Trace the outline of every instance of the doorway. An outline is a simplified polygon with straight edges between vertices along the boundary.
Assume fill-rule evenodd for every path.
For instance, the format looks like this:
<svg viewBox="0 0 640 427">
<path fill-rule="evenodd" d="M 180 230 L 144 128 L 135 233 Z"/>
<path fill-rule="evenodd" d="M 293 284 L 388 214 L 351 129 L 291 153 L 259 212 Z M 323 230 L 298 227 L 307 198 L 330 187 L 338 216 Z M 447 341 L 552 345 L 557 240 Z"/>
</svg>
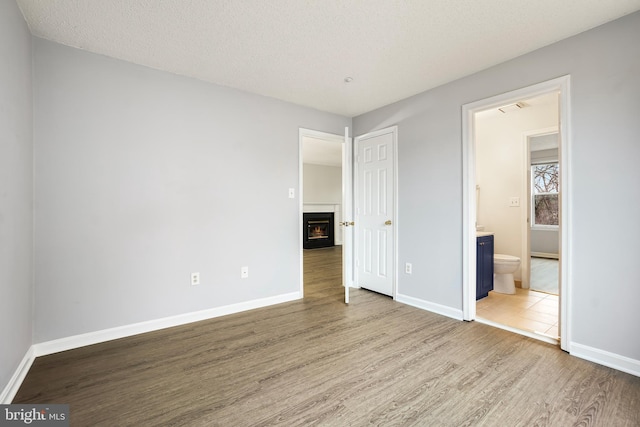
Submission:
<svg viewBox="0 0 640 427">
<path fill-rule="evenodd" d="M 343 275 L 346 265 L 343 258 L 347 251 L 343 251 L 348 235 L 342 224 L 349 206 L 345 206 L 344 172 L 351 169 L 343 164 L 345 160 L 345 136 L 304 129 L 299 130 L 299 166 L 300 188 L 299 192 L 301 269 L 300 286 L 300 296 L 334 300 L 339 303 L 345 299 L 345 291 L 343 287 Z"/>
<path fill-rule="evenodd" d="M 356 137 L 355 152 L 346 127 L 344 136 L 304 129 L 300 129 L 300 228 L 305 212 L 333 211 L 335 238 L 341 252 L 342 262 L 342 285 L 345 303 L 349 304 L 349 289 L 363 287 L 395 298 L 397 280 L 397 128 L 393 126 Z M 341 171 L 335 170 L 331 173 L 336 177 L 341 175 L 341 193 L 337 194 L 340 185 L 333 185 L 333 190 L 322 189 L 322 196 L 306 197 L 313 191 L 304 183 L 311 180 L 326 181 L 305 173 L 305 157 L 322 158 L 324 153 L 323 167 L 338 168 L 341 153 Z M 305 296 L 305 253 L 302 245 L 304 230 L 300 238 L 300 295 Z M 325 156 L 333 157 L 332 161 Z"/>
<path fill-rule="evenodd" d="M 522 108 L 519 104 L 522 100 L 531 99 L 550 93 L 559 93 L 558 111 L 559 123 L 560 178 L 564 194 L 570 194 L 570 185 L 568 169 L 569 135 L 568 106 L 569 94 L 569 77 L 567 76 L 500 95 L 463 106 L 463 212 L 464 216 L 463 241 L 463 316 L 465 320 L 482 320 L 476 314 L 476 230 L 478 214 L 482 209 L 477 203 L 502 203 L 508 206 L 520 208 L 522 220 L 526 222 L 528 201 L 526 192 L 522 193 L 520 189 L 510 191 L 520 193 L 502 200 L 490 202 L 478 195 L 488 183 L 477 182 L 476 164 L 478 153 L 476 143 L 476 133 L 477 129 L 476 114 L 496 109 Z M 559 303 L 559 324 L 560 346 L 566 350 L 570 340 L 569 309 L 570 291 L 569 256 L 560 256 Z M 560 254 L 568 254 L 568 245 L 571 230 L 568 221 L 570 205 L 568 197 L 559 196 L 560 250 Z M 549 342 L 558 342 L 536 333 L 511 327 L 503 327 L 509 330 Z M 503 243 L 505 238 L 504 234 L 495 236 Z M 485 322 L 500 327 L 505 326 L 494 322 Z M 520 253 L 520 246 L 513 250 L 516 254 Z M 499 156 L 500 152 L 495 152 L 491 155 Z M 524 200 L 525 209 L 521 208 Z M 523 231 L 529 227 L 522 227 Z"/>
</svg>

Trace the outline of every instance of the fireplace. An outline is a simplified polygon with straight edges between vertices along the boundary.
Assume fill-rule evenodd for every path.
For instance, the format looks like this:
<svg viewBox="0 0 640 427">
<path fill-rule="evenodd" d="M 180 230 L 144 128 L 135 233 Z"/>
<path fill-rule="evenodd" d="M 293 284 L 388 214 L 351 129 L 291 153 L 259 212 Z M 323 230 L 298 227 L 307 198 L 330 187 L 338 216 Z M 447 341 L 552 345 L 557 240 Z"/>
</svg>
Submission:
<svg viewBox="0 0 640 427">
<path fill-rule="evenodd" d="M 303 213 L 303 249 L 311 249 L 329 247 L 334 246 L 334 212 L 322 212 L 320 213 Z"/>
</svg>

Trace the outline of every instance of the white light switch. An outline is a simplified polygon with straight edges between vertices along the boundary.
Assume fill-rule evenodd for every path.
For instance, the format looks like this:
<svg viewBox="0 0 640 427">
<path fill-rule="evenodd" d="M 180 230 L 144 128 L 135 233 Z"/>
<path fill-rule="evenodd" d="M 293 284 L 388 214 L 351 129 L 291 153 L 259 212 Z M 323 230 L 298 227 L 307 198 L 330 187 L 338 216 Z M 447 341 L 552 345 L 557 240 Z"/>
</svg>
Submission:
<svg viewBox="0 0 640 427">
<path fill-rule="evenodd" d="M 520 198 L 518 197 L 511 197 L 509 206 L 512 207 L 519 207 L 520 205 Z"/>
<path fill-rule="evenodd" d="M 244 266 L 242 267 L 241 268 L 241 278 L 247 278 L 249 277 L 249 273 L 248 266 Z"/>
<path fill-rule="evenodd" d="M 288 193 L 289 198 L 295 198 L 295 189 L 293 188 L 289 188 Z"/>
</svg>

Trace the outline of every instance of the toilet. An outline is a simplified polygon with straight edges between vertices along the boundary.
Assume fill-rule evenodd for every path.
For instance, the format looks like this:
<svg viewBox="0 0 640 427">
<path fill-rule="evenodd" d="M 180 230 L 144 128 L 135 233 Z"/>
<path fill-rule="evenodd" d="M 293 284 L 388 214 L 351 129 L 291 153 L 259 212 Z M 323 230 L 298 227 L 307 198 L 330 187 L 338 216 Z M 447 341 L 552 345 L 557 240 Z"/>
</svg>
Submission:
<svg viewBox="0 0 640 427">
<path fill-rule="evenodd" d="M 500 254 L 494 254 L 494 287 L 492 291 L 505 294 L 515 294 L 515 286 L 513 274 L 520 266 L 520 258 L 515 256 Z"/>
</svg>

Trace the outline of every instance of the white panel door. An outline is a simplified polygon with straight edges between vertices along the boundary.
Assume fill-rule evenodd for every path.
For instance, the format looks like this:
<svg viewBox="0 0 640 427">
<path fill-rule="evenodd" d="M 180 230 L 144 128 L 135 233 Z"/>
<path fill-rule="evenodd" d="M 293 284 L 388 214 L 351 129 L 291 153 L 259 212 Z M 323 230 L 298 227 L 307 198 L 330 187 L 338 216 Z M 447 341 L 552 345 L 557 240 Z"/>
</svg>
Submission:
<svg viewBox="0 0 640 427">
<path fill-rule="evenodd" d="M 394 127 L 361 136 L 354 139 L 357 153 L 356 164 L 356 215 L 355 219 L 356 241 L 356 278 L 358 286 L 394 297 L 395 273 L 395 162 L 396 128 Z"/>
</svg>

